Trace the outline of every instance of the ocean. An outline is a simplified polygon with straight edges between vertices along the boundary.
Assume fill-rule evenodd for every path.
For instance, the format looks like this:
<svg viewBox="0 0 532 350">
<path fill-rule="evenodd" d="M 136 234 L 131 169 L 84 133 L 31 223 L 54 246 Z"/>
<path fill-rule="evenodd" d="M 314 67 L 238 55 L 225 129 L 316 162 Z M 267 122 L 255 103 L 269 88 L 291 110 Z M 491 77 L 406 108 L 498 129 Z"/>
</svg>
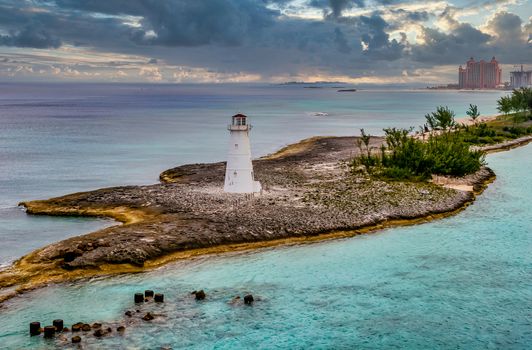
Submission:
<svg viewBox="0 0 532 350">
<path fill-rule="evenodd" d="M 68 325 L 78 322 L 125 322 L 124 311 L 139 309 L 133 302 L 133 293 L 149 289 L 165 294 L 165 304 L 143 306 L 142 312 L 151 311 L 156 315 L 155 320 L 128 327 L 123 335 L 116 334 L 100 339 L 82 335 L 87 341 L 86 349 L 151 349 L 165 347 L 176 349 L 508 349 L 529 349 L 532 342 L 532 257 L 529 252 L 532 245 L 532 195 L 522 184 L 531 182 L 532 145 L 488 156 L 488 162 L 498 177 L 470 207 L 454 216 L 415 226 L 393 228 L 351 238 L 199 258 L 169 264 L 151 272 L 56 285 L 26 293 L 7 302 L 0 318 L 0 342 L 6 349 L 49 349 L 52 344 L 40 337 L 28 337 L 28 323 L 37 319 L 46 324 L 59 317 Z M 256 300 L 253 306 L 230 305 L 232 297 L 252 293 Z M 208 296 L 204 301 L 196 302 L 189 292 L 203 288 Z"/>
<path fill-rule="evenodd" d="M 149 184 L 158 181 L 159 172 L 181 164 L 224 160 L 228 133 L 226 127 L 232 115 L 241 111 L 249 116 L 254 127 L 252 131 L 252 150 L 255 158 L 273 152 L 282 146 L 316 135 L 356 135 L 361 128 L 374 135 L 382 134 L 382 128 L 393 126 L 402 127 L 418 126 L 424 123 L 424 115 L 434 110 L 439 105 L 446 105 L 463 117 L 470 103 L 477 104 L 484 115 L 496 114 L 496 99 L 506 93 L 495 91 L 465 92 L 382 88 L 363 89 L 356 92 L 337 92 L 337 83 L 323 88 L 306 88 L 301 85 L 232 84 L 226 85 L 82 84 L 67 83 L 41 84 L 16 84 L 2 83 L 0 87 L 0 242 L 0 266 L 8 264 L 18 257 L 49 243 L 112 225 L 113 221 L 101 219 L 28 216 L 17 204 L 22 201 L 48 198 L 74 192 L 127 184 Z"/>
<path fill-rule="evenodd" d="M 218 256 L 210 256 L 172 264 L 148 273 L 54 285 L 24 294 L 7 302 L 0 318 L 0 348 L 50 348 L 51 343 L 26 335 L 29 321 L 49 322 L 62 317 L 67 325 L 77 322 L 112 322 L 122 320 L 124 311 L 133 308 L 132 293 L 149 289 L 164 293 L 166 302 L 154 310 L 159 315 L 154 324 L 142 324 L 127 330 L 124 336 L 89 341 L 88 348 L 154 348 L 162 346 L 192 349 L 317 348 L 499 349 L 525 349 L 532 342 L 531 223 L 532 211 L 530 191 L 521 185 L 531 181 L 532 145 L 487 157 L 498 178 L 472 206 L 455 216 L 422 225 L 389 229 L 353 238 Z M 226 127 L 232 114 L 239 112 L 249 115 L 253 127 L 251 139 L 254 156 L 261 156 L 300 139 L 316 135 L 357 135 L 361 127 L 374 135 L 387 126 L 409 127 L 423 124 L 425 114 L 444 104 L 463 116 L 470 103 L 477 104 L 484 115 L 496 113 L 496 99 L 504 93 L 384 89 L 361 90 L 354 93 L 337 93 L 335 88 L 309 89 L 296 85 L 0 84 L 0 263 L 6 264 L 32 250 L 63 238 L 95 230 L 115 223 L 104 219 L 28 216 L 17 205 L 19 201 L 43 198 L 108 186 L 155 183 L 161 171 L 180 164 L 223 160 L 228 136 Z M 252 307 L 227 304 L 233 296 L 251 293 L 258 299 Z M 190 290 L 205 289 L 208 299 L 197 304 L 190 296 Z"/>
</svg>

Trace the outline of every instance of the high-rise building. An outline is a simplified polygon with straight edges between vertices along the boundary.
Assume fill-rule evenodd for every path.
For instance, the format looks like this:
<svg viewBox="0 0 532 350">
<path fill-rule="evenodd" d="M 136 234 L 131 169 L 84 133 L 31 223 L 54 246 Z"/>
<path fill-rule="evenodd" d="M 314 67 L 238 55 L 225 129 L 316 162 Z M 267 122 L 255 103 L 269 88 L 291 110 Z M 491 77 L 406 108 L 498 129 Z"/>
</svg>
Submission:
<svg viewBox="0 0 532 350">
<path fill-rule="evenodd" d="M 516 88 L 527 87 L 532 85 L 532 70 L 524 71 L 523 66 L 522 64 L 521 66 L 521 70 L 519 71 L 514 71 L 510 72 L 510 84 L 512 88 Z"/>
<path fill-rule="evenodd" d="M 493 57 L 489 62 L 482 60 L 477 62 L 471 57 L 466 63 L 465 68 L 459 67 L 459 89 L 494 89 L 501 85 L 501 79 L 502 71 L 497 60 Z"/>
</svg>

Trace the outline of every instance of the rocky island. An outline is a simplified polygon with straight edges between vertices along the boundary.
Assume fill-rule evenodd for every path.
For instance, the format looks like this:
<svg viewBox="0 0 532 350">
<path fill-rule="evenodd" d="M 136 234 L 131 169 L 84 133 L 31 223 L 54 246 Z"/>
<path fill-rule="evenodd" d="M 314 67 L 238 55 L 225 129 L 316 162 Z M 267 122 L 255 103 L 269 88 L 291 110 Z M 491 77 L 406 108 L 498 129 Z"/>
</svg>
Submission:
<svg viewBox="0 0 532 350">
<path fill-rule="evenodd" d="M 0 287 L 3 291 L 2 300 L 20 292 L 43 284 L 93 276 L 142 271 L 159 266 L 167 262 L 196 255 L 231 251 L 354 235 L 391 225 L 414 223 L 450 214 L 465 207 L 495 175 L 489 168 L 483 167 L 476 173 L 457 179 L 446 179 L 443 186 L 432 182 L 392 181 L 377 180 L 363 173 L 353 173 L 347 163 L 359 151 L 355 146 L 357 137 L 314 137 L 286 147 L 273 154 L 253 161 L 257 179 L 264 185 L 263 195 L 251 197 L 222 192 L 225 162 L 183 165 L 163 172 L 160 176 L 160 183 L 146 186 L 128 186 L 107 188 L 49 199 L 21 203 L 29 214 L 102 216 L 114 218 L 123 224 L 48 245 L 21 258 L 9 268 L 0 272 Z M 377 148 L 385 142 L 382 137 L 372 137 L 371 146 Z"/>
</svg>

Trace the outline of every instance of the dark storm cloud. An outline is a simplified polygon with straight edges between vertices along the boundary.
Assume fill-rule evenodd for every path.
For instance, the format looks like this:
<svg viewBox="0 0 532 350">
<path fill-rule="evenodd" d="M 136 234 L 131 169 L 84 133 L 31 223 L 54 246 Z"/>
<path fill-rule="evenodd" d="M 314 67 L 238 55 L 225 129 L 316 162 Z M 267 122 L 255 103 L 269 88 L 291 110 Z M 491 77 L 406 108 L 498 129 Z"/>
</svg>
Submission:
<svg viewBox="0 0 532 350">
<path fill-rule="evenodd" d="M 412 22 L 425 22 L 429 20 L 430 16 L 429 12 L 425 11 L 407 11 L 403 9 L 398 9 L 396 10 L 394 9 L 390 11 L 394 16 L 394 21 L 400 21 L 405 22 L 403 21 Z"/>
<path fill-rule="evenodd" d="M 309 5 L 313 7 L 323 9 L 326 16 L 331 16 L 335 18 L 340 17 L 343 11 L 355 7 L 364 7 L 365 5 L 364 0 L 310 0 Z"/>
<path fill-rule="evenodd" d="M 193 46 L 210 44 L 235 45 L 241 44 L 243 40 L 258 32 L 263 28 L 273 25 L 275 17 L 279 15 L 279 11 L 271 10 L 264 5 L 270 2 L 259 0 L 176 0 L 170 1 L 148 0 L 109 0 L 105 1 L 93 0 L 86 1 L 68 0 L 55 0 L 58 7 L 114 15 L 124 15 L 141 16 L 142 29 L 131 31 L 130 39 L 139 44 L 174 46 Z M 156 36 L 149 36 L 150 31 L 154 32 Z"/>
<path fill-rule="evenodd" d="M 346 38 L 342 31 L 338 28 L 335 28 L 334 32 L 335 34 L 334 41 L 337 46 L 338 51 L 344 53 L 348 53 L 352 51 L 352 48 L 350 47 Z"/>
<path fill-rule="evenodd" d="M 255 34 L 260 32 L 262 28 L 272 26 L 279 13 L 266 7 L 262 0 L 177 0 L 169 1 L 147 0 L 109 0 L 105 1 L 91 0 L 85 1 L 57 0 L 53 2 L 36 1 L 46 12 L 33 13 L 30 6 L 21 6 L 13 1 L 9 2 L 11 6 L 0 6 L 0 23 L 28 36 L 30 35 L 16 27 L 35 23 L 40 27 L 46 27 L 51 33 L 36 32 L 42 37 L 71 39 L 79 45 L 95 46 L 113 40 L 119 45 L 132 44 L 175 46 L 192 46 L 212 44 L 229 45 L 238 45 Z M 139 16 L 143 27 L 137 28 L 126 25 L 121 19 L 114 17 L 120 15 Z M 2 45 L 22 46 L 15 36 L 10 36 L 2 41 Z M 60 40 L 50 41 L 50 46 L 57 45 Z M 39 48 L 44 47 L 42 42 L 35 41 Z M 24 43 L 31 43 L 26 38 Z"/>
<path fill-rule="evenodd" d="M 355 26 L 360 34 L 360 38 L 367 48 L 364 53 L 373 59 L 388 60 L 392 61 L 400 58 L 403 53 L 404 45 L 393 38 L 391 41 L 387 30 L 390 26 L 379 14 L 375 13 L 370 16 L 360 16 L 352 18 L 351 21 Z"/>
<path fill-rule="evenodd" d="M 62 45 L 60 39 L 54 36 L 41 27 L 29 25 L 18 31 L 12 31 L 7 35 L 0 35 L 0 46 L 14 46 L 21 47 L 44 48 L 57 48 Z"/>
<path fill-rule="evenodd" d="M 489 50 L 486 45 L 492 36 L 479 31 L 468 24 L 461 24 L 450 33 L 445 33 L 435 29 L 424 27 L 422 33 L 425 43 L 425 45 L 415 46 L 412 53 L 414 61 L 427 62 L 438 64 L 443 64 L 460 63 L 464 61 L 464 57 L 468 57 L 474 54 L 481 55 L 489 54 Z"/>
<path fill-rule="evenodd" d="M 403 65 L 410 68 L 459 63 L 471 55 L 487 57 L 495 55 L 509 62 L 513 60 L 531 61 L 530 43 L 532 24 L 523 25 L 521 18 L 511 13 L 501 12 L 495 14 L 482 30 L 457 20 L 458 8 L 449 7 L 442 13 L 441 8 L 435 13 L 426 9 L 410 10 L 398 0 L 306 0 L 304 2 L 289 0 L 33 0 L 0 0 L 0 45 L 21 47 L 54 48 L 67 44 L 102 52 L 144 56 L 139 60 L 155 69 L 162 68 L 167 64 L 200 67 L 219 72 L 243 72 L 256 73 L 266 77 L 284 74 L 295 74 L 305 69 L 350 76 L 384 68 L 400 73 Z M 286 9 L 292 10 L 311 5 L 310 12 L 315 15 L 316 8 L 323 10 L 323 18 L 313 19 L 287 15 Z M 424 38 L 423 44 L 408 43 L 405 26 L 411 23 L 423 29 L 415 34 Z M 431 22 L 432 18 L 449 23 L 444 32 Z M 355 15 L 357 9 L 366 15 Z M 474 6 L 483 6 L 486 2 L 478 3 Z M 413 1 L 423 6 L 422 1 Z"/>
<path fill-rule="evenodd" d="M 497 56 L 502 62 L 530 62 L 532 55 L 532 45 L 526 42 L 526 29 L 521 26 L 522 22 L 519 16 L 505 12 L 499 12 L 486 24 L 490 34 L 481 31 L 466 23 L 460 23 L 451 19 L 453 26 L 451 31 L 447 33 L 435 29 L 424 27 L 422 32 L 426 44 L 414 46 L 412 54 L 413 60 L 435 64 L 463 63 L 466 58 L 474 55 L 487 58 Z"/>
<path fill-rule="evenodd" d="M 0 28 L 8 32 L 0 44 L 10 46 L 43 48 L 50 47 L 57 47 L 66 42 L 73 45 L 106 48 L 110 48 L 127 44 L 137 30 L 124 25 L 122 20 L 110 17 L 94 17 L 92 14 L 80 11 L 69 11 L 49 5 L 49 2 L 38 2 L 34 3 L 4 0 L 0 5 Z M 32 7 L 40 3 L 43 7 Z"/>
</svg>

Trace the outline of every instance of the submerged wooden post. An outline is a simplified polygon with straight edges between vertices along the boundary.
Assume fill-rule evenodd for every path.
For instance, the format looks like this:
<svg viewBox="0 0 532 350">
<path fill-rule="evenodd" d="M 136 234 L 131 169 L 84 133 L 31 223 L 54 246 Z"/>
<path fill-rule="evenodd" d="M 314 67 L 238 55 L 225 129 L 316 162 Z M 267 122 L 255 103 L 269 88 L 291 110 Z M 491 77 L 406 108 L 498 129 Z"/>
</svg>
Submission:
<svg viewBox="0 0 532 350">
<path fill-rule="evenodd" d="M 137 303 L 142 303 L 144 301 L 144 297 L 143 293 L 135 293 L 134 298 L 134 302 Z"/>
<path fill-rule="evenodd" d="M 254 299 L 252 295 L 251 294 L 247 294 L 249 295 L 244 296 L 244 303 L 248 305 L 251 305 L 253 303 Z"/>
<path fill-rule="evenodd" d="M 63 329 L 63 320 L 61 319 L 57 319 L 53 321 L 53 326 L 55 327 L 57 332 L 61 332 Z"/>
<path fill-rule="evenodd" d="M 44 327 L 44 337 L 47 338 L 53 338 L 55 334 L 56 328 L 53 326 L 48 326 Z"/>
<path fill-rule="evenodd" d="M 154 295 L 154 301 L 157 302 L 164 302 L 164 294 L 158 293 Z"/>
<path fill-rule="evenodd" d="M 204 300 L 206 296 L 205 292 L 203 290 L 199 290 L 201 291 L 198 291 L 194 293 L 195 295 L 195 299 L 198 300 Z"/>
<path fill-rule="evenodd" d="M 38 335 L 40 334 L 40 330 L 41 326 L 40 322 L 31 322 L 30 325 L 30 335 L 33 336 Z"/>
</svg>

